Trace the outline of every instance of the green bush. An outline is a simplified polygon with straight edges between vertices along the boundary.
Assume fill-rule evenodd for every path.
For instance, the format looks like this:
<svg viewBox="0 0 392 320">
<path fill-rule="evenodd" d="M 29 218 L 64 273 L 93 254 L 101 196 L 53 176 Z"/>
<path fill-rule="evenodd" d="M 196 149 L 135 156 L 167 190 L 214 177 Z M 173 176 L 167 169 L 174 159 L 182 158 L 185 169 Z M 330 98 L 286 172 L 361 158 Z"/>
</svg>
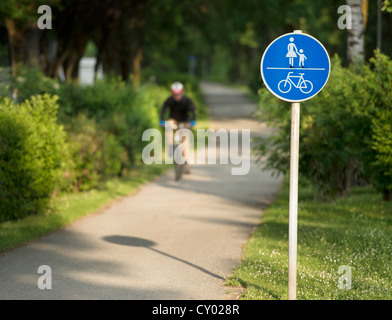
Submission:
<svg viewBox="0 0 392 320">
<path fill-rule="evenodd" d="M 350 186 L 371 181 L 379 190 L 390 190 L 391 180 L 390 148 L 392 136 L 386 134 L 391 117 L 392 63 L 387 57 L 377 53 L 369 65 L 362 64 L 353 65 L 349 68 L 343 68 L 339 58 L 332 59 L 332 72 L 328 83 L 325 87 L 316 97 L 301 104 L 300 145 L 300 173 L 318 186 L 321 195 L 327 198 L 332 198 L 348 194 Z M 286 174 L 289 170 L 290 132 L 291 131 L 290 104 L 276 99 L 265 89 L 260 89 L 260 99 L 261 117 L 271 125 L 278 128 L 277 133 L 270 138 L 262 140 L 256 151 L 262 156 L 268 154 L 267 168 L 274 168 Z"/>
<path fill-rule="evenodd" d="M 369 122 L 371 122 L 371 136 L 369 140 L 370 152 L 370 156 L 366 158 L 365 165 L 372 183 L 377 189 L 383 193 L 384 200 L 388 200 L 392 199 L 392 109 L 392 63 L 391 59 L 377 51 L 374 57 L 370 59 L 370 65 L 366 66 L 365 70 L 366 78 L 366 89 L 370 96 L 369 107 Z"/>
<path fill-rule="evenodd" d="M 370 98 L 365 88 L 366 79 L 362 73 L 349 68 L 342 68 L 339 60 L 335 59 L 328 85 L 321 93 L 305 105 L 303 127 L 302 150 L 306 149 L 301 156 L 301 164 L 307 177 L 317 184 L 324 195 L 334 197 L 348 194 L 350 187 L 366 178 L 363 169 L 363 159 L 370 150 L 366 142 L 369 137 L 371 127 L 367 105 Z"/>
<path fill-rule="evenodd" d="M 27 99 L 35 95 L 48 93 L 52 95 L 57 94 L 60 87 L 59 81 L 45 76 L 38 67 L 21 67 L 18 71 L 18 75 L 12 77 L 10 89 L 12 90 L 16 90 L 17 94 L 17 101 L 22 102 Z"/>
<path fill-rule="evenodd" d="M 62 127 L 57 122 L 57 97 L 52 97 L 48 95 L 38 95 L 20 104 L 16 105 L 7 98 L 0 105 L 0 221 L 4 221 L 22 218 L 30 214 L 45 212 L 49 207 L 50 199 L 54 191 L 61 185 L 65 168 L 65 162 L 69 157 L 66 141 L 66 135 Z"/>
<path fill-rule="evenodd" d="M 137 94 L 131 86 L 120 80 L 115 78 L 109 78 L 108 80 L 97 80 L 94 86 L 80 86 L 70 83 L 62 85 L 59 91 L 59 103 L 61 106 L 61 115 L 75 116 L 80 112 L 87 112 L 89 116 L 94 116 L 99 121 L 112 112 L 127 105 L 132 104 Z"/>
<path fill-rule="evenodd" d="M 372 181 L 378 190 L 383 191 L 383 200 L 391 200 L 392 196 L 392 112 L 381 112 L 379 119 L 373 120 L 373 133 L 371 146 L 375 154 L 374 160 L 370 163 L 370 169 L 372 172 Z"/>
<path fill-rule="evenodd" d="M 154 101 L 154 96 L 150 96 L 152 89 L 148 90 L 145 88 L 134 88 L 116 79 L 104 81 L 99 81 L 92 87 L 82 87 L 71 84 L 64 85 L 60 90 L 60 99 L 61 111 L 60 118 L 63 123 L 68 123 L 72 117 L 76 116 L 83 111 L 89 118 L 94 118 L 97 123 L 103 130 L 113 134 L 127 152 L 130 166 L 136 162 L 143 146 L 141 138 L 143 131 L 158 125 L 158 112 L 157 107 L 158 101 Z"/>
<path fill-rule="evenodd" d="M 196 78 L 181 74 L 169 75 L 165 73 L 165 80 L 160 81 L 160 84 L 148 83 L 138 86 L 133 86 L 113 77 L 95 82 L 95 86 L 79 86 L 72 83 L 60 84 L 55 80 L 45 77 L 38 69 L 30 68 L 22 68 L 18 76 L 13 79 L 10 90 L 18 90 L 18 100 L 20 101 L 44 92 L 56 93 L 59 97 L 58 119 L 65 129 L 70 152 L 69 157 L 63 160 L 67 162 L 64 171 L 64 178 L 61 185 L 61 190 L 67 191 L 78 190 L 82 191 L 97 187 L 102 180 L 110 177 L 124 174 L 127 170 L 140 161 L 141 153 L 147 142 L 143 142 L 141 138 L 144 131 L 149 128 L 158 127 L 160 109 L 164 101 L 170 94 L 170 85 L 173 79 L 184 82 L 187 94 L 194 99 L 197 106 L 198 115 L 206 115 L 204 104 L 198 102 L 202 101 L 200 89 Z"/>
<path fill-rule="evenodd" d="M 70 121 L 66 128 L 68 132 L 68 141 L 70 146 L 71 156 L 71 165 L 66 175 L 67 181 L 66 190 L 72 188 L 78 191 L 83 191 L 88 190 L 97 186 L 99 182 L 106 178 L 120 175 L 122 168 L 128 166 L 128 157 L 126 152 L 114 135 L 106 132 L 99 127 L 94 119 L 89 119 L 85 114 L 80 113 Z"/>
</svg>

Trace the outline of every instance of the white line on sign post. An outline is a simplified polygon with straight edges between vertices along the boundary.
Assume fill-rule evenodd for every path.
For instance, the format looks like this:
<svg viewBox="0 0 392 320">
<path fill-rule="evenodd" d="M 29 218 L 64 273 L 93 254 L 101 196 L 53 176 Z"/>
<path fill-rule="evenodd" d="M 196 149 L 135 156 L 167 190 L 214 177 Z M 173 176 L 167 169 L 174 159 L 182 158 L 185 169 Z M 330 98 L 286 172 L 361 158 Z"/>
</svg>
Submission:
<svg viewBox="0 0 392 320">
<path fill-rule="evenodd" d="M 291 135 L 290 158 L 290 173 L 289 218 L 289 241 L 288 264 L 288 300 L 296 300 L 297 257 L 297 232 L 298 224 L 297 220 L 298 214 L 298 178 L 299 146 L 300 111 L 300 103 L 292 103 L 291 108 Z"/>
<path fill-rule="evenodd" d="M 298 220 L 298 195 L 299 149 L 300 110 L 300 103 L 296 102 L 291 104 L 291 135 L 290 158 L 290 179 L 289 202 L 289 241 L 288 264 L 288 300 L 296 300 L 297 274 L 297 242 Z M 294 30 L 294 33 L 302 33 L 302 30 Z"/>
</svg>

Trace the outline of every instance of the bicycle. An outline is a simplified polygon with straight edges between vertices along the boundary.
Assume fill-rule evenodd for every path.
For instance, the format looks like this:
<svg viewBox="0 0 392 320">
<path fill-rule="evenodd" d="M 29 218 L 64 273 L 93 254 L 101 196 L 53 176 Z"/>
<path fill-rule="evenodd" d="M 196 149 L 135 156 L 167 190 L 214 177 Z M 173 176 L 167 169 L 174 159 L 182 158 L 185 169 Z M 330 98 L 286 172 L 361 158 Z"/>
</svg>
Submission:
<svg viewBox="0 0 392 320">
<path fill-rule="evenodd" d="M 310 93 L 313 89 L 313 84 L 309 80 L 305 80 L 303 77 L 304 73 L 299 73 L 299 76 L 296 76 L 290 75 L 294 72 L 289 72 L 286 79 L 282 80 L 278 83 L 278 89 L 283 93 L 287 93 L 291 90 L 292 86 L 292 84 L 295 88 L 300 89 L 301 92 L 305 94 Z M 297 86 L 292 79 L 293 78 L 299 78 L 298 82 Z"/>
</svg>

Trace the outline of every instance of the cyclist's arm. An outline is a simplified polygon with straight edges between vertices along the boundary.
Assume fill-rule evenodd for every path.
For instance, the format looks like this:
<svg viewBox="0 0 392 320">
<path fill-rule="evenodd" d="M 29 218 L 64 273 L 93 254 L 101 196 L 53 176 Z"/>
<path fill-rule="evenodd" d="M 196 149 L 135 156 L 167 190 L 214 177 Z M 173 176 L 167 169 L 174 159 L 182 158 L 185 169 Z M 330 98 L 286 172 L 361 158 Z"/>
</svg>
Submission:
<svg viewBox="0 0 392 320">
<path fill-rule="evenodd" d="M 192 120 L 193 122 L 196 121 L 196 114 L 195 109 L 196 109 L 194 104 L 192 100 L 190 98 L 189 101 L 188 109 L 191 114 L 191 117 L 189 119 L 190 123 Z"/>
</svg>

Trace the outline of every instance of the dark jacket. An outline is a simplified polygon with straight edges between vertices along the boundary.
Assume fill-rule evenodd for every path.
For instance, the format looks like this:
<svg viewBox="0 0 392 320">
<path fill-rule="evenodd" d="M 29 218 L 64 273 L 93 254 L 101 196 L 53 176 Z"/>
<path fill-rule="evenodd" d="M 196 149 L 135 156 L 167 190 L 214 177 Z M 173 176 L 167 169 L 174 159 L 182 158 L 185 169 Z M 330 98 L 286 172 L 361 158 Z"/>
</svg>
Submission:
<svg viewBox="0 0 392 320">
<path fill-rule="evenodd" d="M 170 96 L 164 103 L 161 110 L 160 119 L 161 121 L 165 120 L 165 115 L 167 110 L 169 110 L 169 117 L 177 121 L 182 122 L 186 122 L 195 121 L 196 117 L 195 110 L 195 106 L 192 100 L 184 95 L 183 95 L 182 99 L 178 102 L 174 100 L 173 96 Z"/>
</svg>

